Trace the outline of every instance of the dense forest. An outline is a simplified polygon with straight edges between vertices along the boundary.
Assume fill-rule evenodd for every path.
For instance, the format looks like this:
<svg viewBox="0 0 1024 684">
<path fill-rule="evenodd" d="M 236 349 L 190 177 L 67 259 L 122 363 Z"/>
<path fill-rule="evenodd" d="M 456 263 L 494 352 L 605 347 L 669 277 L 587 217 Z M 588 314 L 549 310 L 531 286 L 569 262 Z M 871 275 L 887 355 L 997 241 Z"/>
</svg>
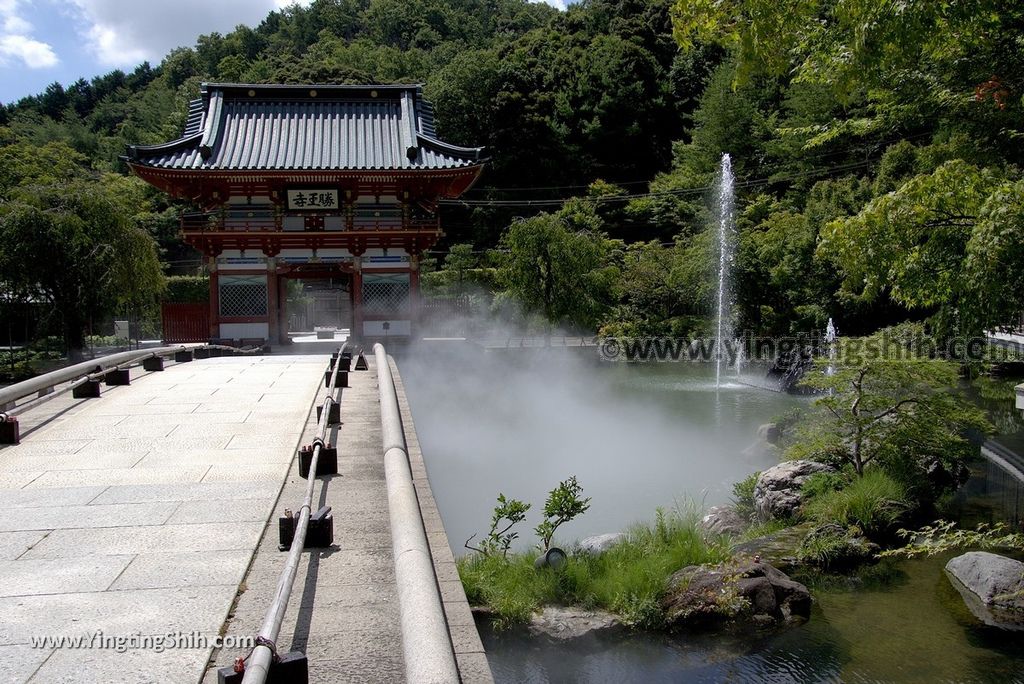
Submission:
<svg viewBox="0 0 1024 684">
<path fill-rule="evenodd" d="M 1024 306 L 1024 186 L 1019 169 L 1024 155 L 1024 8 L 1012 0 L 929 2 L 725 0 L 584 0 L 563 12 L 523 0 L 320 0 L 270 13 L 259 26 L 197 37 L 195 47 L 175 49 L 159 63 L 48 88 L 0 110 L 0 276 L 7 292 L 56 291 L 71 302 L 73 283 L 42 286 L 23 273 L 28 249 L 53 250 L 53 242 L 14 247 L 32 222 L 74 215 L 81 207 L 53 206 L 44 186 L 94 185 L 106 207 L 157 242 L 165 271 L 181 271 L 198 261 L 175 238 L 177 206 L 126 174 L 120 155 L 128 143 L 155 143 L 178 137 L 201 81 L 356 83 L 421 82 L 436 107 L 440 137 L 453 143 L 486 146 L 491 160 L 479 186 L 442 209 L 447 236 L 437 260 L 436 294 L 450 293 L 470 281 L 513 294 L 556 321 L 623 334 L 692 334 L 701 330 L 711 305 L 711 276 L 717 260 L 706 208 L 722 152 L 731 153 L 739 189 L 736 264 L 737 328 L 775 334 L 821 329 L 832 316 L 849 332 L 867 332 L 909 318 L 924 320 L 944 336 L 1015 322 Z M 523 269 L 541 252 L 562 255 L 549 274 L 559 301 L 536 298 L 537 279 Z M 96 310 L 127 299 L 117 284 L 139 279 L 129 270 L 114 279 Z"/>
</svg>

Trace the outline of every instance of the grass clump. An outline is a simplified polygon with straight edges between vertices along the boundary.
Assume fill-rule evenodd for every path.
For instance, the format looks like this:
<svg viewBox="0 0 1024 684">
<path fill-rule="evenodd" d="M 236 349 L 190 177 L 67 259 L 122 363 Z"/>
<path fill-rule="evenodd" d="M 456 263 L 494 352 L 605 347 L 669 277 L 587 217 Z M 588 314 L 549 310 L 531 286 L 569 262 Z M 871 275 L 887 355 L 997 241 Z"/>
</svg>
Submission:
<svg viewBox="0 0 1024 684">
<path fill-rule="evenodd" d="M 889 531 L 910 506 L 905 487 L 881 469 L 868 469 L 861 477 L 854 477 L 850 483 L 841 489 L 830 489 L 824 487 L 804 506 L 804 516 L 821 524 L 834 523 L 847 527 L 856 526 L 869 536 Z"/>
<path fill-rule="evenodd" d="M 733 496 L 734 508 L 739 515 L 746 520 L 752 520 L 755 512 L 754 499 L 754 492 L 760 472 L 755 472 L 744 479 L 738 482 L 733 485 Z"/>
<path fill-rule="evenodd" d="M 507 556 L 478 554 L 460 558 L 457 562 L 460 576 L 470 604 L 487 606 L 493 611 L 495 618 L 494 626 L 498 629 L 504 629 L 516 624 L 527 622 L 532 614 L 543 604 L 556 602 L 561 593 L 558 589 L 559 579 L 553 572 L 535 570 L 533 565 L 538 553 L 532 551 L 520 554 L 513 553 Z"/>
<path fill-rule="evenodd" d="M 659 603 L 670 575 L 685 566 L 722 562 L 729 557 L 728 546 L 722 541 L 705 539 L 698 526 L 699 514 L 695 508 L 689 510 L 659 511 L 654 524 L 636 525 L 630 529 L 625 540 L 600 555 L 573 554 L 562 571 L 533 569 L 536 551 L 509 554 L 508 558 L 478 555 L 461 558 L 458 563 L 460 576 L 471 604 L 488 606 L 494 613 L 496 629 L 528 621 L 533 613 L 546 604 L 572 605 L 587 608 L 601 608 L 617 614 L 626 625 L 648 629 L 661 626 L 665 620 Z"/>
</svg>

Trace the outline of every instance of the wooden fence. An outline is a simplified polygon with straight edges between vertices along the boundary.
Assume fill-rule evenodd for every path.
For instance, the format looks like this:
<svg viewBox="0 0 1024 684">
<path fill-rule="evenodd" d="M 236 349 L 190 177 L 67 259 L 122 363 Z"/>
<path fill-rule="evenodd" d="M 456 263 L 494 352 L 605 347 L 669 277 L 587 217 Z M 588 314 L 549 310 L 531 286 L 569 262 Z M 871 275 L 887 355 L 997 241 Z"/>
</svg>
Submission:
<svg viewBox="0 0 1024 684">
<path fill-rule="evenodd" d="M 206 303 L 163 303 L 161 312 L 163 335 L 163 341 L 168 344 L 190 342 L 207 342 L 210 338 L 210 324 L 209 313 L 210 305 Z"/>
</svg>

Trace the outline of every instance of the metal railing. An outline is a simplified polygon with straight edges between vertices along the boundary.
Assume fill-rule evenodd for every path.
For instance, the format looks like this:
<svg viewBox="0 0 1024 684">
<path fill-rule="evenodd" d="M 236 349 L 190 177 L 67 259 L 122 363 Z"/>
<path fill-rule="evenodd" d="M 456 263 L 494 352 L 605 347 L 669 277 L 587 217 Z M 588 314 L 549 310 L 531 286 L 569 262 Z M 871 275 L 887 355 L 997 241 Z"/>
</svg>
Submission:
<svg viewBox="0 0 1024 684">
<path fill-rule="evenodd" d="M 33 408 L 50 399 L 54 398 L 87 382 L 94 381 L 107 372 L 131 367 L 151 358 L 169 356 L 188 349 L 183 346 L 175 346 L 122 352 L 86 361 L 31 378 L 0 389 L 0 418 L 6 419 L 17 408 L 24 408 L 16 405 L 17 401 L 34 394 L 38 396 L 30 403 Z M 71 383 L 57 391 L 52 391 L 56 387 L 65 383 Z"/>
<path fill-rule="evenodd" d="M 77 388 L 82 385 L 102 379 L 109 373 L 142 364 L 149 359 L 167 357 L 183 352 L 214 352 L 227 351 L 233 354 L 251 354 L 261 352 L 260 348 L 238 348 L 215 344 L 202 345 L 182 345 L 121 352 L 89 360 L 59 369 L 4 387 L 0 388 L 0 423 L 16 417 L 14 412 L 34 408 Z M 30 401 L 18 405 L 17 401 L 36 394 Z"/>
<path fill-rule="evenodd" d="M 296 525 L 285 566 L 279 579 L 274 600 L 267 612 L 256 639 L 257 645 L 246 660 L 242 684 L 264 684 L 270 673 L 270 669 L 276 655 L 276 643 L 289 601 L 305 542 L 311 514 L 318 463 L 330 423 L 330 417 L 339 371 L 343 364 L 342 357 L 346 347 L 346 342 L 338 351 L 318 422 L 317 436 L 313 441 L 313 450 L 311 458 L 304 501 L 298 512 Z"/>
<path fill-rule="evenodd" d="M 294 232 L 285 230 L 284 218 L 305 218 L 302 214 L 282 214 L 266 210 L 244 211 L 233 210 L 229 212 L 218 211 L 208 212 L 191 212 L 182 214 L 180 218 L 180 227 L 183 232 Z M 408 218 L 401 216 L 356 215 L 351 218 L 351 224 L 346 216 L 342 215 L 342 230 L 361 231 L 399 231 L 403 230 L 426 231 L 439 231 L 440 225 L 437 218 Z M 316 232 L 324 231 L 320 228 Z"/>
</svg>

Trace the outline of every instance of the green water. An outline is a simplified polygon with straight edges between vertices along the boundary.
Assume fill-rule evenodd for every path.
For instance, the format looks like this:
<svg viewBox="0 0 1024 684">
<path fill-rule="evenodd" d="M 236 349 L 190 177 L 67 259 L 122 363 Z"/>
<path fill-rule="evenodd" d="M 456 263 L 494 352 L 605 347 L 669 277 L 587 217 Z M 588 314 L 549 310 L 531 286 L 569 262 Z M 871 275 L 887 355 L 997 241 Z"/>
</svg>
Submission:
<svg viewBox="0 0 1024 684">
<path fill-rule="evenodd" d="M 673 636 L 637 634 L 612 640 L 591 639 L 558 646 L 516 634 L 497 634 L 484 630 L 482 636 L 497 682 L 720 682 L 1024 682 L 1024 634 L 1003 632 L 978 625 L 942 573 L 945 557 L 901 562 L 879 579 L 857 587 L 813 587 L 815 603 L 810 621 L 801 626 L 769 635 L 751 636 Z"/>
</svg>

